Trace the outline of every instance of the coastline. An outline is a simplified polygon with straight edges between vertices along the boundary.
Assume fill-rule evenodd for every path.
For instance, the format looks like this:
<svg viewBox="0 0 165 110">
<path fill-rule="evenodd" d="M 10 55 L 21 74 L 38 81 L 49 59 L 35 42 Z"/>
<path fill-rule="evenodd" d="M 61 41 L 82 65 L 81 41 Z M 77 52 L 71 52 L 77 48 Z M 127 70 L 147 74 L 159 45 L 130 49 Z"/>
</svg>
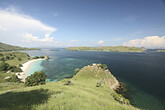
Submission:
<svg viewBox="0 0 165 110">
<path fill-rule="evenodd" d="M 26 62 L 21 66 L 23 67 L 19 67 L 22 69 L 22 72 L 19 73 L 20 75 L 17 74 L 18 78 L 21 79 L 22 82 L 25 82 L 26 74 L 32 64 L 40 60 L 45 60 L 43 59 L 32 59 L 34 60 L 30 60 Z"/>
</svg>

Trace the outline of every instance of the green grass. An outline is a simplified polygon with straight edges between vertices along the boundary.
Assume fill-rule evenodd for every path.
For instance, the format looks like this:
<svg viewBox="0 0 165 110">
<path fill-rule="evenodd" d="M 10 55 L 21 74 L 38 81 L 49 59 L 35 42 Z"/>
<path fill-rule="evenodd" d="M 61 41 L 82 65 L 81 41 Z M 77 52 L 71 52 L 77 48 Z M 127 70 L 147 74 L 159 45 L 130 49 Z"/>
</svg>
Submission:
<svg viewBox="0 0 165 110">
<path fill-rule="evenodd" d="M 0 56 L 0 60 L 2 58 L 6 58 L 6 56 L 13 57 L 13 59 L 6 59 L 5 62 L 10 64 L 11 66 L 15 66 L 13 65 L 18 66 L 20 64 L 22 64 L 29 60 L 30 57 L 29 57 L 27 53 L 21 52 L 0 52 L 0 54 L 4 55 L 2 56 Z M 21 58 L 20 62 L 19 59 L 19 58 Z M 1 60 L 0 63 L 2 62 Z"/>
<path fill-rule="evenodd" d="M 71 79 L 66 79 L 56 82 L 48 83 L 45 85 L 36 86 L 32 87 L 25 87 L 21 86 L 21 84 L 16 88 L 9 88 L 8 86 L 8 90 L 0 90 L 0 109 L 3 110 L 56 110 L 137 110 L 133 106 L 124 104 L 121 104 L 114 99 L 112 95 L 115 91 L 110 88 L 115 82 L 114 78 L 106 69 L 105 71 L 101 69 L 96 66 L 87 66 L 83 68 Z M 102 79 L 103 83 L 101 87 L 96 87 L 97 82 L 97 81 Z M 67 80 L 69 80 L 73 83 L 70 85 L 64 85 Z M 110 81 L 113 83 L 106 83 L 106 81 Z"/>
<path fill-rule="evenodd" d="M 24 50 L 40 50 L 40 48 L 28 48 L 16 46 L 10 45 L 3 43 L 0 42 L 0 52 L 7 51 L 11 51 Z"/>
<path fill-rule="evenodd" d="M 143 49 L 135 47 L 120 46 L 105 46 L 101 47 L 70 47 L 65 50 L 81 51 L 107 51 L 122 52 L 145 52 L 145 49 Z"/>
</svg>

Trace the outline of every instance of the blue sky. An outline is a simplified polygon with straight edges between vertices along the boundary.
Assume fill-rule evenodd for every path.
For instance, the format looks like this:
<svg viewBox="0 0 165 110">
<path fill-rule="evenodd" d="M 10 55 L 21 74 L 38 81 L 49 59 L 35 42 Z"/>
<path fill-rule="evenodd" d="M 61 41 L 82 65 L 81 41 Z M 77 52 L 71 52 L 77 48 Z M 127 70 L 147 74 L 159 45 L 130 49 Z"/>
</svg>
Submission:
<svg viewBox="0 0 165 110">
<path fill-rule="evenodd" d="M 121 45 L 142 47 L 151 48 L 165 48 L 165 2 L 162 0 L 0 0 L 0 41 L 5 43 L 22 46 L 31 47 L 59 47 L 82 46 L 112 46 Z"/>
</svg>

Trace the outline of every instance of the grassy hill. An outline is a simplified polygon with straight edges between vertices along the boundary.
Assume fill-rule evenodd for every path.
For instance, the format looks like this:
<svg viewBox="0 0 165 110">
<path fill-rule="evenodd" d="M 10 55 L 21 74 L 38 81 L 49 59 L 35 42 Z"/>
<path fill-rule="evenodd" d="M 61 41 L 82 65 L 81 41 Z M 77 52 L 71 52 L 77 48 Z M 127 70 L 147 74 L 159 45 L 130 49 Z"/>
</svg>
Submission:
<svg viewBox="0 0 165 110">
<path fill-rule="evenodd" d="M 5 44 L 0 42 L 0 52 L 5 51 L 10 51 L 23 50 L 39 50 L 39 48 L 27 48 L 16 46 Z"/>
<path fill-rule="evenodd" d="M 145 49 L 143 49 L 135 47 L 120 46 L 105 46 L 101 47 L 70 47 L 65 50 L 81 51 L 107 51 L 122 52 L 145 52 Z"/>
<path fill-rule="evenodd" d="M 118 82 L 114 76 L 107 70 L 102 69 L 101 66 L 95 65 L 89 66 L 89 65 L 77 71 L 79 72 L 78 73 L 70 79 L 65 79 L 57 82 L 47 83 L 46 85 L 42 85 L 33 87 L 24 87 L 22 83 L 16 86 L 16 84 L 12 84 L 4 83 L 0 87 L 4 89 L 0 89 L 0 109 L 3 110 L 57 110 L 136 110 L 138 109 L 130 105 L 124 104 L 122 104 L 114 98 L 114 90 L 111 88 L 115 88 L 118 83 Z M 125 100 L 125 99 L 119 96 L 121 100 Z M 100 84 L 101 85 L 97 86 L 99 82 Z M 7 89 L 4 88 L 7 87 Z"/>
</svg>

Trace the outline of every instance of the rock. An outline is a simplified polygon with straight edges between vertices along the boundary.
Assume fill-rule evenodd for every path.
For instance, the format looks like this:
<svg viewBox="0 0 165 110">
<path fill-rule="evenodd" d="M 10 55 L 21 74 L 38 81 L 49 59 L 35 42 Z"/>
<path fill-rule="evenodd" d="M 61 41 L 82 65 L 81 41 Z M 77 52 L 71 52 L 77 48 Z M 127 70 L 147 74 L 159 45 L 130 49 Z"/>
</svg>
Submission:
<svg viewBox="0 0 165 110">
<path fill-rule="evenodd" d="M 44 56 L 45 61 L 46 60 L 50 59 L 49 56 Z"/>
</svg>

